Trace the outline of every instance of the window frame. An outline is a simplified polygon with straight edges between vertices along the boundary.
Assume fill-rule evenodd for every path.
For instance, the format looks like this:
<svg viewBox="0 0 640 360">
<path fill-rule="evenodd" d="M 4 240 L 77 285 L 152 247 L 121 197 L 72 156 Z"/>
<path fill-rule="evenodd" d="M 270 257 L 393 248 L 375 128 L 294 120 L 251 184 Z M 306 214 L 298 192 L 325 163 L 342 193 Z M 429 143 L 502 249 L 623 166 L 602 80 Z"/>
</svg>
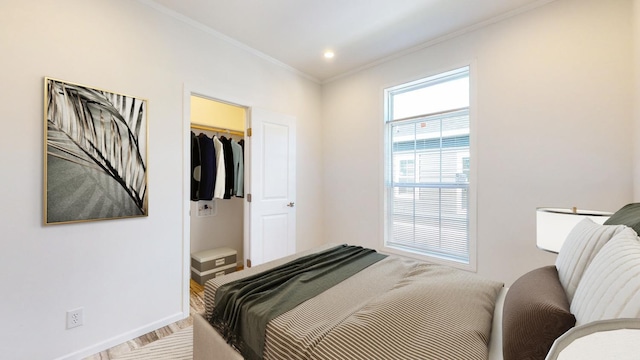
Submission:
<svg viewBox="0 0 640 360">
<path fill-rule="evenodd" d="M 417 259 L 433 263 L 442 264 L 473 272 L 477 272 L 477 198 L 476 194 L 477 178 L 477 168 L 478 158 L 475 144 L 477 135 L 476 126 L 476 97 L 475 60 L 440 71 L 435 71 L 427 75 L 416 77 L 410 80 L 387 86 L 383 88 L 383 109 L 382 134 L 383 138 L 382 153 L 382 170 L 383 174 L 381 187 L 382 205 L 381 218 L 381 251 L 388 253 Z M 392 151 L 392 138 L 390 132 L 391 127 L 388 123 L 392 116 L 392 110 L 390 106 L 390 95 L 394 90 L 414 88 L 420 84 L 438 79 L 446 74 L 464 69 L 467 68 L 469 80 L 469 104 L 468 108 L 469 124 L 469 157 L 471 161 L 468 170 L 469 184 L 467 196 L 468 196 L 468 246 L 469 250 L 468 263 L 457 261 L 442 257 L 390 246 L 386 246 L 389 233 L 389 223 L 392 218 L 388 215 L 390 206 L 389 201 L 389 192 L 394 190 L 389 186 L 390 182 L 392 169 L 389 165 Z"/>
</svg>

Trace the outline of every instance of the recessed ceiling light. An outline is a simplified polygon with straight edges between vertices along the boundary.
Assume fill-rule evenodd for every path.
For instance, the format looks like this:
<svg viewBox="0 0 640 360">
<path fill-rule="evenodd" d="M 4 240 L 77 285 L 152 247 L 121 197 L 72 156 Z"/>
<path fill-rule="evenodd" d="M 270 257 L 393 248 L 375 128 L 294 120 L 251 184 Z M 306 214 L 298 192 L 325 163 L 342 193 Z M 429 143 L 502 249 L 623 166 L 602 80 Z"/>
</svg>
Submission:
<svg viewBox="0 0 640 360">
<path fill-rule="evenodd" d="M 324 53 L 324 57 L 328 59 L 330 59 L 334 57 L 335 55 L 333 51 L 325 51 Z"/>
</svg>

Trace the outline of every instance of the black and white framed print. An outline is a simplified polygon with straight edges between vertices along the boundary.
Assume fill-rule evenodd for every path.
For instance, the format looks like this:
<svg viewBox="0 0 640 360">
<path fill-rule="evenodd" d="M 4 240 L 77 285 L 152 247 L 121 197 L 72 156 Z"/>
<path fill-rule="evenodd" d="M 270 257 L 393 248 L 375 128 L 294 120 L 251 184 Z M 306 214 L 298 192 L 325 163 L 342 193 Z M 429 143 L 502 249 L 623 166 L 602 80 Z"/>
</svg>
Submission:
<svg viewBox="0 0 640 360">
<path fill-rule="evenodd" d="M 53 224 L 144 216 L 148 216 L 147 165 L 148 126 L 147 122 L 148 100 L 45 77 L 44 92 L 44 224 Z"/>
</svg>

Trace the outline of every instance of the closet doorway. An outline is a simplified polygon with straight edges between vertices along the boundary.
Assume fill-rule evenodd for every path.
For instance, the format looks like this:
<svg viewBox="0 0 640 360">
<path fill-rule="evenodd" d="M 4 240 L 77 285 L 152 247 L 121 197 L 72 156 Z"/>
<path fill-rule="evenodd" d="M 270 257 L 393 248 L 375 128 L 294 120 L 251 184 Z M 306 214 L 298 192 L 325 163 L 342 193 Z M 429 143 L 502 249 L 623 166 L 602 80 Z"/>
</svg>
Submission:
<svg viewBox="0 0 640 360">
<path fill-rule="evenodd" d="M 190 253 L 217 247 L 229 247 L 237 250 L 238 266 L 250 267 L 292 254 L 296 251 L 296 122 L 295 117 L 251 106 L 245 101 L 232 100 L 228 97 L 211 95 L 206 91 L 196 91 L 185 85 L 184 98 L 184 183 L 185 205 L 183 213 L 183 244 L 185 260 L 184 276 L 185 282 L 184 304 L 188 307 L 190 268 Z M 197 135 L 201 132 L 211 135 L 230 136 L 238 142 L 244 136 L 244 197 L 223 200 L 218 198 L 210 205 L 190 200 L 191 176 L 191 153 L 190 148 L 191 132 Z M 197 108 L 201 105 L 219 107 L 244 114 L 244 120 L 230 124 L 204 122 L 204 117 Z M 225 237 L 219 235 L 226 233 Z"/>
<path fill-rule="evenodd" d="M 210 200 L 199 199 L 192 187 L 190 195 L 190 248 L 191 253 L 222 247 L 233 249 L 237 251 L 238 265 L 242 265 L 244 242 L 245 193 L 244 192 L 244 151 L 231 154 L 226 150 L 224 157 L 236 158 L 236 167 L 233 181 L 236 185 L 233 191 L 227 191 L 224 198 L 215 197 Z M 245 134 L 247 119 L 247 108 L 199 96 L 191 95 L 190 100 L 190 128 L 194 136 L 200 139 L 208 139 L 241 145 L 244 150 Z M 196 180 L 200 180 L 200 166 L 190 171 Z M 243 158 L 238 162 L 237 157 Z"/>
</svg>

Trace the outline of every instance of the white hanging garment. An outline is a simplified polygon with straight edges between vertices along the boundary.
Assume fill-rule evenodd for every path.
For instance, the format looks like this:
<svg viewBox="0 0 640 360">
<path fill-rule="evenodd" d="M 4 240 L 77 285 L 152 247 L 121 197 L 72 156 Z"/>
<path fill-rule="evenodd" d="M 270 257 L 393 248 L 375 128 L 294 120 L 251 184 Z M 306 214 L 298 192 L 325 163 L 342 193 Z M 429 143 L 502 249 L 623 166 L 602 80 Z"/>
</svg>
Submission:
<svg viewBox="0 0 640 360">
<path fill-rule="evenodd" d="M 242 148 L 237 142 L 232 140 L 231 144 L 233 152 L 234 166 L 234 190 L 233 194 L 238 197 L 244 197 L 244 180 L 243 175 L 244 169 Z"/>
<path fill-rule="evenodd" d="M 224 151 L 222 143 L 215 135 L 213 138 L 213 140 L 216 153 L 216 166 L 217 164 L 216 178 L 214 188 L 214 198 L 223 199 L 225 191 L 226 171 L 224 157 Z"/>
</svg>

